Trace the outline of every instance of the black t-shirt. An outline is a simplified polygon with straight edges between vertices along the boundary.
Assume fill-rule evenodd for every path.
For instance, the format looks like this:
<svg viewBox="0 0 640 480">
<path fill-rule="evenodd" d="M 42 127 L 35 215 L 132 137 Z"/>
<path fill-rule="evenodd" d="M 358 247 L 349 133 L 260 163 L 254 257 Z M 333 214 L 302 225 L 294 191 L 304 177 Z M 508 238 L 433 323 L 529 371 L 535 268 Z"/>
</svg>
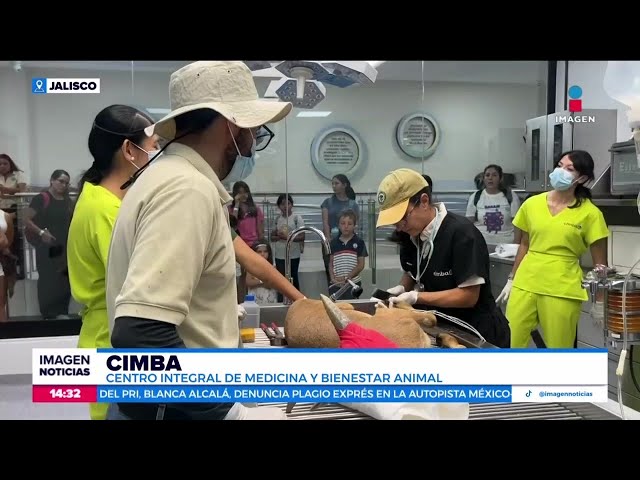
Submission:
<svg viewBox="0 0 640 480">
<path fill-rule="evenodd" d="M 55 245 L 66 247 L 67 239 L 72 215 L 73 207 L 72 201 L 67 197 L 60 200 L 56 199 L 48 192 L 36 195 L 32 200 L 29 207 L 35 211 L 35 215 L 32 220 L 39 228 L 43 229 L 47 228 L 48 230 L 56 239 Z M 44 194 L 48 196 L 48 204 L 45 200 Z"/>
<path fill-rule="evenodd" d="M 509 348 L 509 329 L 507 320 L 497 307 L 491 290 L 489 254 L 485 239 L 473 223 L 464 217 L 448 212 L 443 220 L 434 240 L 433 252 L 428 265 L 425 270 L 426 257 L 421 259 L 419 268 L 423 271 L 420 281 L 424 286 L 425 291 L 442 291 L 456 288 L 474 276 L 483 278 L 484 282 L 480 287 L 479 299 L 473 308 L 447 308 L 424 305 L 416 305 L 417 308 L 433 309 L 445 314 L 461 319 L 473 326 L 483 335 L 488 342 L 500 347 Z M 417 261 L 417 247 L 410 241 L 403 243 L 400 252 L 401 268 L 416 277 Z"/>
</svg>

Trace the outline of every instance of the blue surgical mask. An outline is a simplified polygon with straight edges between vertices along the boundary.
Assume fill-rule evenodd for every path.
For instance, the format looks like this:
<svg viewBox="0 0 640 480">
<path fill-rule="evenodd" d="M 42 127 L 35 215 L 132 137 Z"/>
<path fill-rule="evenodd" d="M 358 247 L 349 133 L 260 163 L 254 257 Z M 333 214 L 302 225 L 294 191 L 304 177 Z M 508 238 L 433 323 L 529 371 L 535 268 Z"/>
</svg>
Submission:
<svg viewBox="0 0 640 480">
<path fill-rule="evenodd" d="M 232 136 L 238 154 L 230 172 L 222 181 L 226 184 L 231 184 L 246 179 L 252 172 L 255 165 L 256 143 L 256 139 L 253 137 L 250 156 L 243 156 L 240 152 L 234 137 Z"/>
<path fill-rule="evenodd" d="M 570 172 L 558 166 L 549 176 L 551 185 L 554 189 L 560 191 L 564 191 L 568 190 L 572 186 L 575 181 L 575 176 Z"/>
</svg>

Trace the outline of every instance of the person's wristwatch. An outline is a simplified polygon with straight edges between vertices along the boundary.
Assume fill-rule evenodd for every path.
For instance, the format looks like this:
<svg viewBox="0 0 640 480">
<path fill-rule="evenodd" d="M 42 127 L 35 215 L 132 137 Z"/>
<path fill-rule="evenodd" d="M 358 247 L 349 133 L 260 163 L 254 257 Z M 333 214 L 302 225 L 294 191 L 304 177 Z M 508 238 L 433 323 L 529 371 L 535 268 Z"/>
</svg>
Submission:
<svg viewBox="0 0 640 480">
<path fill-rule="evenodd" d="M 514 278 L 514 274 L 513 272 L 508 275 L 508 280 L 513 280 Z"/>
</svg>

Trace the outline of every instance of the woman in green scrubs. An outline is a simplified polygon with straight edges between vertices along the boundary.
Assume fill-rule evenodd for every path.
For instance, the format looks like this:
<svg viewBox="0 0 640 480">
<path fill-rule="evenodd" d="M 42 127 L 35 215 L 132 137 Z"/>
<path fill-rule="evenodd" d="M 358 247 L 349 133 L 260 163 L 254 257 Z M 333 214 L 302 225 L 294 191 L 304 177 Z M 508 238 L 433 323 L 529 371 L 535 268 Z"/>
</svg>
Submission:
<svg viewBox="0 0 640 480">
<path fill-rule="evenodd" d="M 522 205 L 513 221 L 514 225 L 522 231 L 522 238 L 509 280 L 496 301 L 508 302 L 506 312 L 511 331 L 511 348 L 527 348 L 530 342 L 532 331 L 541 326 L 547 348 L 573 348 L 581 310 L 581 304 L 589 298 L 582 284 L 583 274 L 580 264 L 580 257 L 590 248 L 594 265 L 607 266 L 607 241 L 609 233 L 603 214 L 591 201 L 591 191 L 583 185 L 594 178 L 594 161 L 587 151 L 574 150 L 562 154 L 550 178 L 553 190 L 529 197 Z"/>
<path fill-rule="evenodd" d="M 135 108 L 123 105 L 112 105 L 102 110 L 96 117 L 89 135 L 88 146 L 94 160 L 91 166 L 84 174 L 80 182 L 80 193 L 74 212 L 69 232 L 67 249 L 69 276 L 72 294 L 75 300 L 84 306 L 82 313 L 82 325 L 79 337 L 78 348 L 107 348 L 111 346 L 107 318 L 105 280 L 108 254 L 112 232 L 122 199 L 127 191 L 119 189 L 132 175 L 152 158 L 158 148 L 158 137 L 147 137 L 143 130 L 154 123 L 151 117 Z M 90 417 L 95 420 L 105 420 L 108 404 L 104 403 L 90 404 Z"/>
</svg>

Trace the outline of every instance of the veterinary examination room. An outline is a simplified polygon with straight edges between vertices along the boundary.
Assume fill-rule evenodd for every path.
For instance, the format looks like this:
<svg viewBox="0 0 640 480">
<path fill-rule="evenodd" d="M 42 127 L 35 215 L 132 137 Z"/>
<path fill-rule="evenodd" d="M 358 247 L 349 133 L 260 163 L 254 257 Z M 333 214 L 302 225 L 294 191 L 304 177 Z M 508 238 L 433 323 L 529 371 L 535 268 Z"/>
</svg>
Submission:
<svg viewBox="0 0 640 480">
<path fill-rule="evenodd" d="M 23 61 L 0 61 L 0 420 L 640 420 L 640 297 L 640 61 L 317 61 L 313 60 L 247 61 Z"/>
</svg>

